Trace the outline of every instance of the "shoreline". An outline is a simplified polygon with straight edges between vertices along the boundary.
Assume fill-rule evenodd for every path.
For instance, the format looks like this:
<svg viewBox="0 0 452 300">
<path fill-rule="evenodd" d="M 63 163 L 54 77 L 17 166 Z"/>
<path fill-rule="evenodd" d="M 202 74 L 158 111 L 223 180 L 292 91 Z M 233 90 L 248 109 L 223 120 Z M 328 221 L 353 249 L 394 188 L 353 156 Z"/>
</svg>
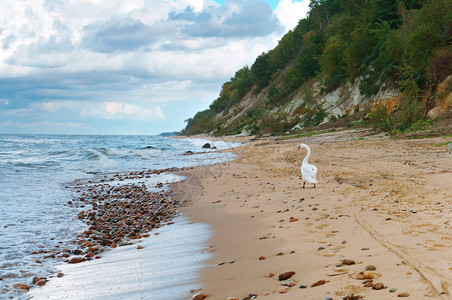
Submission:
<svg viewBox="0 0 452 300">
<path fill-rule="evenodd" d="M 45 287 L 38 289 L 32 289 L 28 295 L 34 299 L 73 299 L 84 300 L 91 299 L 95 300 L 106 299 L 151 299 L 155 300 L 166 299 L 184 299 L 189 297 L 190 291 L 198 288 L 198 271 L 202 266 L 209 254 L 204 244 L 211 234 L 209 227 L 205 224 L 199 223 L 194 223 L 182 213 L 172 219 L 172 223 L 153 230 L 152 235 L 133 244 L 112 249 L 102 259 L 89 261 L 79 264 L 63 264 L 58 266 L 65 276 L 51 281 Z"/>
<path fill-rule="evenodd" d="M 207 173 L 199 167 L 190 171 L 199 181 L 203 191 L 195 205 L 181 209 L 192 220 L 209 224 L 214 233 L 208 244 L 213 255 L 202 270 L 201 292 L 209 295 L 208 299 L 242 298 L 254 293 L 259 297 L 267 294 L 266 299 L 278 299 L 285 293 L 300 299 L 322 298 L 343 299 L 394 299 L 408 296 L 412 299 L 450 299 L 452 280 L 452 250 L 451 227 L 448 221 L 452 215 L 451 201 L 452 164 L 449 154 L 432 144 L 444 141 L 439 138 L 419 140 L 393 140 L 383 137 L 363 137 L 359 132 L 351 130 L 291 140 L 260 139 L 227 151 L 239 155 L 237 159 Z M 305 152 L 295 150 L 301 141 L 310 145 L 313 152 L 310 161 L 319 168 L 318 187 L 302 189 L 299 168 Z M 277 275 L 294 270 L 293 281 L 283 283 L 292 287 L 282 286 Z M 381 282 L 383 289 L 379 289 L 374 285 Z M 191 192 L 189 184 L 185 189 L 186 194 Z"/>
<path fill-rule="evenodd" d="M 119 251 L 128 257 L 127 260 L 141 265 L 150 265 L 151 269 L 156 266 L 139 259 L 144 253 L 149 253 L 148 257 L 152 256 L 152 241 L 160 232 L 162 227 L 179 231 L 185 224 L 179 220 L 185 218 L 178 209 L 187 203 L 175 201 L 172 190 L 165 187 L 180 183 L 180 176 L 176 175 L 176 171 L 188 170 L 193 167 L 183 167 L 134 171 L 105 173 L 92 180 L 76 180 L 70 188 L 75 190 L 77 195 L 66 204 L 70 207 L 78 207 L 79 213 L 75 217 L 85 224 L 86 230 L 78 233 L 70 249 L 57 248 L 46 251 L 36 252 L 36 257 L 44 255 L 44 259 L 50 258 L 60 259 L 60 263 L 55 264 L 55 269 L 70 270 L 70 274 L 53 272 L 47 276 L 34 277 L 32 284 L 17 285 L 16 292 L 31 290 L 24 297 L 36 296 L 49 299 L 56 293 L 61 296 L 67 295 L 76 296 L 78 291 L 86 290 L 83 297 L 97 299 L 102 292 L 108 294 L 103 285 L 81 280 L 80 277 L 85 277 L 94 282 L 101 282 L 111 274 L 121 275 L 121 271 L 109 270 L 103 273 L 95 273 L 99 270 L 88 266 L 96 265 L 98 269 L 108 269 L 108 265 L 116 264 L 122 268 L 128 268 L 121 259 L 112 262 L 112 257 Z M 202 266 L 202 261 L 198 260 L 189 267 L 184 261 L 179 266 L 172 262 L 173 255 L 161 256 L 162 261 L 167 260 L 167 265 L 172 265 L 177 269 L 185 269 L 189 273 Z M 174 253 L 187 251 L 187 247 L 199 247 L 203 242 L 198 235 L 176 237 L 188 244 Z M 156 299 L 163 298 L 179 299 L 181 295 L 174 297 L 161 292 L 160 296 L 146 296 Z M 185 222 L 188 227 L 203 227 L 202 223 Z M 187 280 L 181 279 L 177 285 L 187 286 Z M 192 251 L 188 256 L 192 259 L 200 254 Z M 158 288 L 161 280 L 154 277 L 155 284 Z M 155 287 L 148 287 L 147 292 L 155 292 Z M 137 289 L 144 283 L 135 277 L 138 284 Z M 174 291 L 172 283 L 167 285 L 169 291 Z M 190 290 L 196 287 L 192 279 Z M 183 290 L 182 294 L 189 294 L 189 290 Z M 117 280 L 123 287 L 126 283 Z M 176 232 L 165 234 L 175 236 Z M 178 224 L 174 224 L 174 220 L 178 220 Z M 162 270 L 166 273 L 171 270 Z"/>
</svg>

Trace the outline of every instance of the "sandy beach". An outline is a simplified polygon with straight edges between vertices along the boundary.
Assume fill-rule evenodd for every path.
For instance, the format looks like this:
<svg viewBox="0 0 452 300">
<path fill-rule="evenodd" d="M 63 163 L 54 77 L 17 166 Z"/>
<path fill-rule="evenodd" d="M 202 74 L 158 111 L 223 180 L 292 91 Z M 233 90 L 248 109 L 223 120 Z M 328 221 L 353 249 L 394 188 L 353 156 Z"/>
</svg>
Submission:
<svg viewBox="0 0 452 300">
<path fill-rule="evenodd" d="M 393 299 L 406 296 L 412 299 L 450 299 L 452 290 L 452 240 L 450 220 L 452 216 L 452 154 L 446 152 L 445 147 L 436 145 L 448 141 L 443 137 L 411 140 L 368 135 L 369 130 L 350 130 L 290 140 L 254 139 L 231 151 L 240 157 L 235 161 L 208 167 L 200 167 L 182 173 L 190 179 L 181 186 L 185 193 L 178 195 L 196 202 L 182 211 L 194 221 L 210 224 L 214 236 L 207 242 L 212 255 L 203 269 L 199 289 L 211 299 L 243 298 L 254 292 L 259 298 L 272 299 Z M 310 162 L 318 167 L 318 184 L 315 189 L 310 183 L 302 190 L 300 166 L 307 151 L 296 149 L 301 142 L 311 145 L 312 153 Z M 288 281 L 278 281 L 278 275 L 290 271 L 295 272 Z"/>
</svg>

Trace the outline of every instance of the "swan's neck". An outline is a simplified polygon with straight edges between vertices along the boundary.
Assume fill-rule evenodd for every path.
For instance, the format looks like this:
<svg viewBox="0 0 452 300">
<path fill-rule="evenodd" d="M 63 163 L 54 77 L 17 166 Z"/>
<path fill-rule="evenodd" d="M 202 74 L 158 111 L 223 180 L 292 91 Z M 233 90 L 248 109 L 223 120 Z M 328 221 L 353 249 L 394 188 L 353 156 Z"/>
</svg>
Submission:
<svg viewBox="0 0 452 300">
<path fill-rule="evenodd" d="M 309 146 L 305 145 L 301 146 L 305 148 L 306 148 L 307 152 L 307 153 L 304 159 L 303 160 L 303 164 L 308 164 L 308 161 L 311 155 L 311 150 Z"/>
</svg>

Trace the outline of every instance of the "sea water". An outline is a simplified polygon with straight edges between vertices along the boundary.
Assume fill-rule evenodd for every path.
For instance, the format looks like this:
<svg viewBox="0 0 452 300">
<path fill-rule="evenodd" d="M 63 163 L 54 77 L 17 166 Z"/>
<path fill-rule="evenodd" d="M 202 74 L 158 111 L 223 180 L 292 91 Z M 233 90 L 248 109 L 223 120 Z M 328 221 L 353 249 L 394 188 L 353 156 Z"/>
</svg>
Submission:
<svg viewBox="0 0 452 300">
<path fill-rule="evenodd" d="M 66 204 L 76 196 L 71 186 L 77 180 L 95 179 L 103 174 L 134 171 L 203 165 L 229 161 L 233 158 L 233 154 L 217 151 L 239 145 L 237 143 L 211 142 L 218 150 L 202 149 L 202 145 L 209 141 L 201 139 L 183 139 L 155 136 L 33 135 L 0 135 L 0 298 L 8 298 L 27 299 L 27 295 L 13 290 L 12 286 L 16 283 L 29 284 L 34 276 L 45 277 L 55 272 L 55 260 L 38 261 L 32 252 L 42 249 L 51 249 L 58 245 L 62 248 L 69 245 L 77 234 L 86 229 L 85 225 L 77 219 L 77 208 Z M 164 173 L 155 181 L 173 181 L 177 179 L 175 175 Z"/>
</svg>

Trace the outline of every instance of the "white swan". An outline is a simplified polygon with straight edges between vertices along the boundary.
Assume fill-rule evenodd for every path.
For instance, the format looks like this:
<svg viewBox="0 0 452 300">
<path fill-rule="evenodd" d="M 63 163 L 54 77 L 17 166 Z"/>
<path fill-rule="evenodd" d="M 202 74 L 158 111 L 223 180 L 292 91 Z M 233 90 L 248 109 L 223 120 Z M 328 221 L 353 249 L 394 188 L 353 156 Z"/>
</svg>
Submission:
<svg viewBox="0 0 452 300">
<path fill-rule="evenodd" d="M 297 150 L 301 149 L 302 147 L 306 148 L 307 152 L 306 156 L 303 160 L 301 167 L 301 171 L 303 183 L 303 188 L 305 188 L 305 183 L 307 182 L 313 184 L 314 184 L 314 189 L 317 183 L 317 179 L 316 181 L 317 168 L 316 166 L 308 163 L 311 154 L 311 150 L 309 146 L 303 143 L 299 145 Z"/>
</svg>

